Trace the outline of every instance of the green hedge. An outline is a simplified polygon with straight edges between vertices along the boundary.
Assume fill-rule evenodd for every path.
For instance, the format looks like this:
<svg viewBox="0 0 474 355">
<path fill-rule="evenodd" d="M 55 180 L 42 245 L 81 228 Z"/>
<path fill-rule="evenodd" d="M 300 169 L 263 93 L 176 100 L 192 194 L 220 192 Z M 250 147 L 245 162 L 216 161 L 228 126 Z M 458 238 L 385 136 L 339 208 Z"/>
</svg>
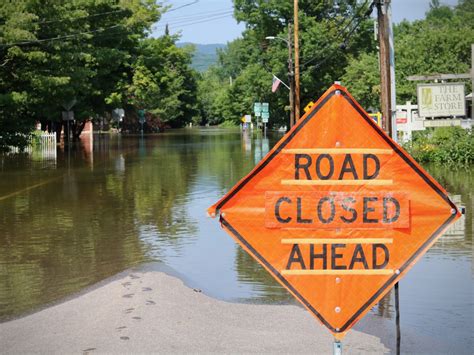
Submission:
<svg viewBox="0 0 474 355">
<path fill-rule="evenodd" d="M 413 137 L 412 141 L 405 144 L 404 147 L 418 162 L 431 162 L 439 164 L 462 166 L 470 165 L 474 163 L 474 142 L 472 130 L 466 130 L 460 127 L 441 127 L 443 128 L 431 129 L 417 132 L 413 132 Z"/>
</svg>

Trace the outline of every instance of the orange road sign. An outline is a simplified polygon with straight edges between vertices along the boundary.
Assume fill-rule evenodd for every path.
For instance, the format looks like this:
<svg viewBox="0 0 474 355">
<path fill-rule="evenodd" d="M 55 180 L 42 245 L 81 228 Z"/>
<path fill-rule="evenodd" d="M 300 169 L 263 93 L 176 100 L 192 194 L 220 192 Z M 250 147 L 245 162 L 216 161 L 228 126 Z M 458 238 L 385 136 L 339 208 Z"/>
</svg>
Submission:
<svg viewBox="0 0 474 355">
<path fill-rule="evenodd" d="M 342 86 L 334 84 L 275 146 L 259 164 L 208 211 L 213 216 L 220 214 L 221 225 L 240 245 L 260 263 L 339 339 L 378 302 L 460 215 L 444 189 L 377 125 Z"/>
</svg>

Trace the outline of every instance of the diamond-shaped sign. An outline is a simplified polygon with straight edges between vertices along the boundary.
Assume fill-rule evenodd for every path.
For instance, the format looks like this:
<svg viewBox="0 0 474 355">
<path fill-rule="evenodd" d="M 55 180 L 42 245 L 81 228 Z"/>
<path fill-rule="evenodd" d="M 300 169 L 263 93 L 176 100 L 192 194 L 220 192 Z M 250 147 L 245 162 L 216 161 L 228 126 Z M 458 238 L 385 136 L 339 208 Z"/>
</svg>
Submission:
<svg viewBox="0 0 474 355">
<path fill-rule="evenodd" d="M 208 211 L 213 216 L 220 212 L 222 226 L 238 243 L 260 263 L 336 336 L 341 337 L 378 302 L 460 215 L 444 189 L 430 176 L 396 143 L 387 136 L 343 87 L 334 84 L 319 100 L 275 146 L 257 166 Z"/>
</svg>

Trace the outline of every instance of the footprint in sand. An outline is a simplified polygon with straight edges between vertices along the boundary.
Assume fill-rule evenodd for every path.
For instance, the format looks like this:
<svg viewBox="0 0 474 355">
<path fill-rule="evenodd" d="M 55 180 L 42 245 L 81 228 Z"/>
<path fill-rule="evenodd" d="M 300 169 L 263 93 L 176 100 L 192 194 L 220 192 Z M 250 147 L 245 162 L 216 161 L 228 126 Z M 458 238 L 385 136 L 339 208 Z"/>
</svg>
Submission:
<svg viewBox="0 0 474 355">
<path fill-rule="evenodd" d="M 96 348 L 90 348 L 82 350 L 84 355 L 85 354 L 86 354 L 91 351 L 96 350 Z"/>
<path fill-rule="evenodd" d="M 131 282 L 126 282 L 122 283 L 123 288 L 124 287 L 127 287 L 131 285 Z"/>
<path fill-rule="evenodd" d="M 135 317 L 132 317 L 132 319 L 139 320 L 143 319 L 142 318 L 137 316 L 133 316 Z"/>
<path fill-rule="evenodd" d="M 116 330 L 120 331 L 118 332 L 123 331 L 121 330 L 128 328 L 125 326 L 119 326 L 121 327 L 117 327 Z"/>
<path fill-rule="evenodd" d="M 140 277 L 136 275 L 132 274 L 130 276 L 131 279 L 139 279 Z"/>
<path fill-rule="evenodd" d="M 146 305 L 155 305 L 156 303 L 155 302 L 151 300 L 147 300 L 146 303 Z"/>
<path fill-rule="evenodd" d="M 127 313 L 127 314 L 132 312 L 134 309 L 135 308 L 130 308 L 128 309 L 127 309 L 123 312 L 126 313 Z"/>
<path fill-rule="evenodd" d="M 131 294 L 126 294 L 121 297 L 125 298 L 131 298 L 135 295 L 133 293 Z"/>
<path fill-rule="evenodd" d="M 152 288 L 148 287 L 142 287 L 142 291 L 145 291 L 143 292 L 148 291 L 152 291 Z"/>
<path fill-rule="evenodd" d="M 120 339 L 123 340 L 129 340 L 130 338 L 126 336 L 121 336 Z"/>
</svg>

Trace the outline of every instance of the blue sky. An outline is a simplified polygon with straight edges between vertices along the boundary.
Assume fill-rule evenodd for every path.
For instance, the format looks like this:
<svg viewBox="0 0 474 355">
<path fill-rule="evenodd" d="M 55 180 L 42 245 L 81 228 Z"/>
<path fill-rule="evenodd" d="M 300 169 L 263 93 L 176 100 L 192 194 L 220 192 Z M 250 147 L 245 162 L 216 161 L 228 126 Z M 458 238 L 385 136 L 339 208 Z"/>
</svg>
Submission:
<svg viewBox="0 0 474 355">
<path fill-rule="evenodd" d="M 155 26 L 153 34 L 158 36 L 164 33 L 165 24 L 168 22 L 171 34 L 181 32 L 181 42 L 189 42 L 206 44 L 209 43 L 225 43 L 239 37 L 245 26 L 243 23 L 238 24 L 232 16 L 232 0 L 165 0 L 164 4 L 171 6 L 170 10 L 162 18 Z M 423 18 L 425 13 L 429 7 L 430 0 L 392 0 L 392 5 L 393 21 L 397 23 L 403 19 L 412 20 Z M 441 0 L 441 3 L 452 6 L 456 4 L 458 0 Z"/>
</svg>

